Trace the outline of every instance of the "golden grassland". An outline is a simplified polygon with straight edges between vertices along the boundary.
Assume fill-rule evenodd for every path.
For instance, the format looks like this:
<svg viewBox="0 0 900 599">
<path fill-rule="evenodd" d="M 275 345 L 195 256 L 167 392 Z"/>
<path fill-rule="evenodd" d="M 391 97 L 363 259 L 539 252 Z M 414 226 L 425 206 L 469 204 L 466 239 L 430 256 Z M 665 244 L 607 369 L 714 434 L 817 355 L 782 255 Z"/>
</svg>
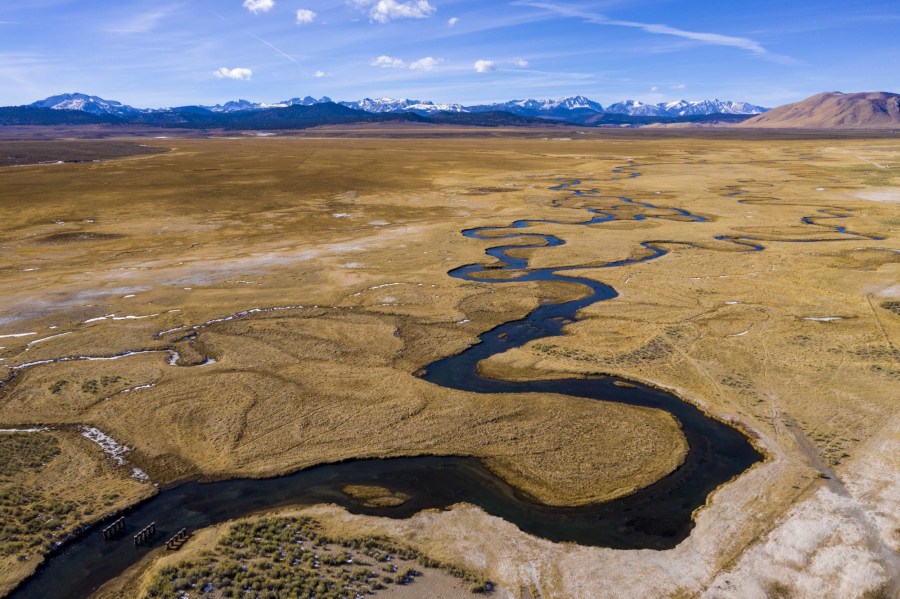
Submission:
<svg viewBox="0 0 900 599">
<path fill-rule="evenodd" d="M 161 483 L 199 477 L 264 476 L 351 457 L 430 454 L 475 456 L 517 487 L 550 504 L 580 504 L 620 496 L 655 481 L 679 465 L 686 447 L 675 420 L 657 411 L 555 396 L 482 396 L 433 387 L 412 375 L 424 364 L 467 347 L 479 332 L 527 313 L 543 300 L 575 297 L 583 290 L 569 285 L 468 283 L 445 276 L 452 267 L 482 261 L 489 242 L 462 238 L 459 230 L 527 218 L 582 222 L 586 206 L 613 208 L 623 195 L 663 207 L 644 216 L 669 215 L 669 205 L 709 217 L 704 224 L 669 218 L 629 219 L 634 207 L 619 207 L 620 220 L 588 227 L 544 224 L 537 231 L 561 236 L 566 246 L 524 251 L 535 267 L 602 264 L 644 252 L 639 243 L 651 240 L 672 251 L 664 258 L 627 267 L 576 271 L 614 286 L 621 296 L 589 307 L 562 337 L 540 340 L 482 363 L 482 372 L 508 379 L 610 373 L 674 390 L 718 418 L 734 421 L 754 436 L 769 460 L 715 494 L 688 542 L 657 557 L 542 542 L 476 510 L 462 508 L 398 522 L 323 510 L 322 516 L 367 533 L 396 535 L 442 559 L 478 570 L 525 597 L 595 596 L 601 578 L 612 597 L 618 588 L 715 593 L 722 572 L 740 576 L 762 559 L 781 559 L 762 550 L 794 512 L 826 491 L 858 504 L 869 535 L 865 543 L 884 566 L 880 549 L 899 546 L 895 483 L 885 479 L 897 437 L 900 254 L 897 250 L 900 143 L 892 140 L 741 140 L 614 135 L 571 140 L 379 137 L 146 141 L 147 145 L 175 145 L 170 153 L 101 163 L 24 167 L 0 171 L 3 196 L 0 335 L 35 334 L 0 338 L 2 365 L 14 365 L 63 356 L 109 356 L 131 350 L 178 350 L 178 366 L 169 366 L 166 353 L 148 353 L 112 361 L 70 361 L 27 368 L 0 394 L 0 426 L 92 424 L 132 449 L 127 458 Z M 579 178 L 604 196 L 575 198 L 553 207 L 566 193 L 549 191 L 559 177 Z M 766 250 L 752 253 L 719 237 L 760 239 Z M 191 328 L 251 308 L 292 307 Z M 777 583 L 802 591 L 796 569 L 786 566 Z M 635 164 L 641 178 L 613 180 L 612 169 Z M 838 234 L 837 225 L 884 240 Z"/>
</svg>

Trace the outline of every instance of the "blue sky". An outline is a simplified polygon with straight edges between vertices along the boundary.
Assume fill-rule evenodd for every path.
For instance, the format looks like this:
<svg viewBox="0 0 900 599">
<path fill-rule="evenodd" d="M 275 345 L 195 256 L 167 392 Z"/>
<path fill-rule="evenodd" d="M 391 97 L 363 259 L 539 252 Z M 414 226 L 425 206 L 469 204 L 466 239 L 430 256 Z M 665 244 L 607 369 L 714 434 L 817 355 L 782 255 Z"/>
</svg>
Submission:
<svg viewBox="0 0 900 599">
<path fill-rule="evenodd" d="M 211 104 L 239 98 L 269 102 L 307 95 L 345 100 L 387 96 L 465 103 L 585 95 L 606 104 L 629 97 L 651 102 L 713 98 L 743 100 L 769 106 L 792 102 L 822 91 L 900 91 L 900 5 L 896 0 L 820 1 L 757 0 L 753 2 L 626 0 L 557 2 L 553 0 L 115 0 L 1 0 L 0 5 L 0 105 L 23 104 L 60 92 L 79 91 L 141 107 Z"/>
</svg>

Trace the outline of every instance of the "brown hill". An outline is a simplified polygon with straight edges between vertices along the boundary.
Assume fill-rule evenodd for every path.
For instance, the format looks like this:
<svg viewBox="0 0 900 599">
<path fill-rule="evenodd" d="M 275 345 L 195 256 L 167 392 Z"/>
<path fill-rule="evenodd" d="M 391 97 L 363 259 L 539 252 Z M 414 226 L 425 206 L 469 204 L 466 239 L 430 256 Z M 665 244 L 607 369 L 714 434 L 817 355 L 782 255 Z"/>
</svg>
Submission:
<svg viewBox="0 0 900 599">
<path fill-rule="evenodd" d="M 800 102 L 781 106 L 744 122 L 736 126 L 747 128 L 845 129 L 900 129 L 900 95 L 886 92 L 852 93 L 828 92 L 819 94 Z"/>
</svg>

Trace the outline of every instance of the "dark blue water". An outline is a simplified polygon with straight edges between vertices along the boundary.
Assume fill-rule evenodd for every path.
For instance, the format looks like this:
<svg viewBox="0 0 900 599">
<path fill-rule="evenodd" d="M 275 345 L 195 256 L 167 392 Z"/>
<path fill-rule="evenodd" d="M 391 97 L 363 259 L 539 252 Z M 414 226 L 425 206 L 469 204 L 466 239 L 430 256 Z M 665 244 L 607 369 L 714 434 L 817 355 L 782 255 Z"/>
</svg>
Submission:
<svg viewBox="0 0 900 599">
<path fill-rule="evenodd" d="M 536 339 L 560 335 L 564 326 L 576 320 L 579 309 L 617 296 L 613 288 L 593 280 L 564 274 L 587 266 L 530 269 L 528 260 L 507 255 L 511 249 L 556 247 L 566 243 L 562 238 L 529 231 L 544 223 L 591 226 L 617 218 L 664 218 L 701 223 L 706 219 L 679 208 L 661 207 L 623 197 L 614 197 L 610 207 L 604 209 L 584 208 L 591 217 L 582 221 L 518 220 L 508 226 L 469 229 L 462 233 L 473 239 L 506 240 L 486 253 L 499 262 L 494 269 L 472 264 L 449 271 L 451 277 L 487 283 L 518 281 L 552 281 L 578 284 L 584 295 L 571 301 L 541 305 L 522 320 L 506 323 L 481 335 L 478 343 L 457 355 L 436 361 L 424 369 L 423 379 L 439 386 L 478 393 L 551 393 L 662 409 L 677 417 L 690 447 L 683 465 L 670 475 L 631 496 L 600 504 L 574 508 L 549 507 L 505 484 L 475 459 L 460 457 L 432 457 L 362 460 L 315 467 L 291 475 L 264 480 L 244 479 L 207 483 L 189 483 L 163 491 L 126 514 L 127 527 L 121 538 L 107 542 L 99 532 L 101 524 L 67 545 L 11 596 L 48 599 L 83 597 L 134 564 L 150 549 L 133 547 L 131 536 L 151 522 L 157 523 L 156 547 L 183 527 L 193 530 L 237 517 L 282 506 L 331 502 L 357 513 L 404 519 L 426 508 L 441 508 L 467 501 L 518 526 L 522 531 L 551 540 L 624 549 L 670 549 L 686 538 L 693 526 L 692 512 L 704 504 L 709 493 L 762 458 L 742 434 L 674 396 L 639 384 L 629 389 L 615 385 L 616 378 L 604 377 L 528 382 L 513 382 L 480 377 L 476 367 L 481 360 Z M 396 508 L 367 508 L 340 492 L 348 484 L 380 485 L 411 495 L 410 501 Z M 661 258 L 668 252 L 655 242 L 645 242 L 642 256 L 588 267 L 600 270 Z M 574 179 L 553 188 L 568 195 L 554 204 L 562 206 L 577 198 L 606 198 L 598 190 L 577 188 L 582 182 Z M 617 175 L 640 176 L 634 166 L 617 169 Z M 633 213 L 635 205 L 649 214 Z M 619 210 L 627 206 L 631 217 Z"/>
</svg>

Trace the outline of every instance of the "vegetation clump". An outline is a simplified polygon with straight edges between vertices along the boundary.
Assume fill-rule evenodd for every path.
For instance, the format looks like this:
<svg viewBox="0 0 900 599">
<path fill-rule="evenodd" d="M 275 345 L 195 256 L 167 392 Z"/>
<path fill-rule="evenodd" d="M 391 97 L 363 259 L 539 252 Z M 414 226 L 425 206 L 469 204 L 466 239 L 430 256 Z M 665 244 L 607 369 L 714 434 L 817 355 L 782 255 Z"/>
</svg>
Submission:
<svg viewBox="0 0 900 599">
<path fill-rule="evenodd" d="M 327 536 L 319 523 L 309 517 L 269 517 L 254 521 L 237 523 L 221 538 L 213 551 L 206 552 L 201 559 L 162 568 L 154 577 L 144 596 L 150 598 L 191 597 L 245 597 L 262 598 L 313 597 L 320 599 L 351 599 L 374 594 L 393 585 L 411 585 L 421 574 L 413 565 L 441 569 L 470 583 L 473 592 L 488 592 L 493 588 L 490 583 L 463 569 L 445 565 L 422 554 L 418 550 L 379 536 L 368 536 L 346 539 Z"/>
<path fill-rule="evenodd" d="M 17 486 L 0 490 L 0 556 L 10 556 L 17 555 L 23 560 L 27 554 L 47 551 L 63 538 L 79 519 L 79 513 L 75 504 L 68 501 L 44 498 Z"/>
<path fill-rule="evenodd" d="M 10 476 L 27 469 L 39 469 L 46 464 L 60 453 L 59 441 L 51 435 L 39 435 L 31 433 L 5 433 L 0 436 L 0 476 Z"/>
</svg>

